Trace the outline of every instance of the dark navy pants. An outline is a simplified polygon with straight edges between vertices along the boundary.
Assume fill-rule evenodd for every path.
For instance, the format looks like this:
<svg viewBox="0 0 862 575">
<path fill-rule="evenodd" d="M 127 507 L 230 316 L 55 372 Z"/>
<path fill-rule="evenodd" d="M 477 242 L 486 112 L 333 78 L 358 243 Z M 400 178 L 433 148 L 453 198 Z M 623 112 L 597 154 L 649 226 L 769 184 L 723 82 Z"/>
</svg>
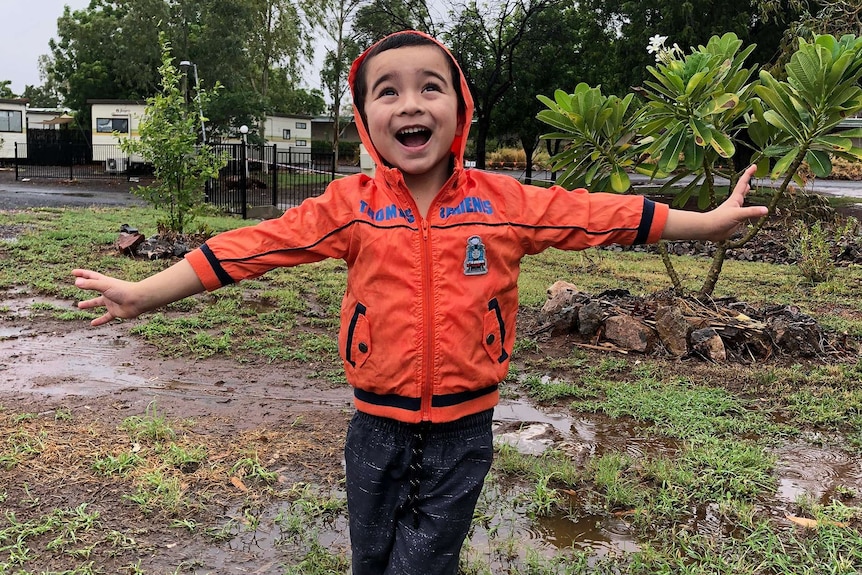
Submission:
<svg viewBox="0 0 862 575">
<path fill-rule="evenodd" d="M 470 527 L 474 509 L 493 458 L 493 444 L 491 428 L 493 409 L 451 423 L 435 424 L 407 424 L 362 413 L 355 413 L 348 430 L 345 449 L 347 498 L 349 516 L 353 575 L 456 575 L 458 567 L 460 551 Z"/>
</svg>

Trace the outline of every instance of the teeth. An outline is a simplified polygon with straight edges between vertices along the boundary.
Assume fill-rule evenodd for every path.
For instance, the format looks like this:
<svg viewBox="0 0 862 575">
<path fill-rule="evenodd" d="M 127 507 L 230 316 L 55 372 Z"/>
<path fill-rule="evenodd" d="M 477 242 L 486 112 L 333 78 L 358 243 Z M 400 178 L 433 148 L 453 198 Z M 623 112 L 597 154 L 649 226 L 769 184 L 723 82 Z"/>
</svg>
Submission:
<svg viewBox="0 0 862 575">
<path fill-rule="evenodd" d="M 405 128 L 399 131 L 399 135 L 404 135 L 426 131 L 426 128 L 420 127 L 411 127 L 409 128 Z"/>
</svg>

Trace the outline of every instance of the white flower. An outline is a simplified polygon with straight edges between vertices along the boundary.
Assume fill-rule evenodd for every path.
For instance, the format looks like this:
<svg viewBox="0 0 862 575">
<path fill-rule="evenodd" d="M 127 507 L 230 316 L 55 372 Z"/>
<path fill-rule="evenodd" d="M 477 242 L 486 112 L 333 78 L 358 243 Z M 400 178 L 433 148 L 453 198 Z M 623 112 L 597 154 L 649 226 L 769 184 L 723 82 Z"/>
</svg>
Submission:
<svg viewBox="0 0 862 575">
<path fill-rule="evenodd" d="M 647 51 L 651 54 L 660 52 L 664 47 L 664 43 L 668 38 L 667 36 L 655 35 L 649 39 L 649 43 L 647 47 Z"/>
</svg>

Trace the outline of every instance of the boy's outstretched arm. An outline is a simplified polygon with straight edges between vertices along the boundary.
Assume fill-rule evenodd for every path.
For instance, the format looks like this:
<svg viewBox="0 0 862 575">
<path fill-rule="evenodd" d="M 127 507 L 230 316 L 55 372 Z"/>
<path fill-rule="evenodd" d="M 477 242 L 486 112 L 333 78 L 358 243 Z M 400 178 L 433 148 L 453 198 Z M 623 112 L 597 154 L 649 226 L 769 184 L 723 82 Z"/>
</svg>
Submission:
<svg viewBox="0 0 862 575">
<path fill-rule="evenodd" d="M 98 307 L 106 307 L 106 313 L 100 317 L 91 321 L 91 325 L 96 326 L 104 324 L 116 318 L 128 319 L 186 297 L 203 291 L 204 287 L 187 260 L 182 260 L 166 269 L 139 282 L 128 282 L 85 269 L 76 269 L 71 272 L 76 277 L 75 284 L 78 288 L 100 292 L 100 296 L 77 303 L 80 309 L 88 309 Z"/>
<path fill-rule="evenodd" d="M 757 166 L 750 166 L 740 177 L 730 196 L 718 207 L 708 212 L 695 212 L 671 209 L 661 239 L 675 240 L 683 239 L 721 241 L 731 236 L 737 227 L 749 220 L 755 219 L 765 216 L 768 212 L 768 208 L 764 206 L 743 207 L 746 196 L 750 189 L 749 182 Z"/>
</svg>

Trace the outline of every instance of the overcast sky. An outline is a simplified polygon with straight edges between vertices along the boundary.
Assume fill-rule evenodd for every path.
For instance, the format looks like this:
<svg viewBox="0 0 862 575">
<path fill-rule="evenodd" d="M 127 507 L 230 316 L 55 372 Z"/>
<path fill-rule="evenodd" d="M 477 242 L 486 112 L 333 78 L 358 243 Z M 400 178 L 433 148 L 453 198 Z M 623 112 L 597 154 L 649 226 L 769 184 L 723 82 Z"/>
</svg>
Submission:
<svg viewBox="0 0 862 575">
<path fill-rule="evenodd" d="M 11 89 L 17 96 L 23 92 L 25 85 L 42 85 L 39 76 L 38 57 L 49 52 L 49 40 L 57 34 L 57 19 L 62 15 L 64 6 L 68 5 L 73 11 L 85 8 L 89 5 L 89 0 L 0 0 L 3 18 L 3 29 L 0 33 L 0 80 L 11 80 Z"/>
<path fill-rule="evenodd" d="M 57 26 L 57 19 L 62 15 L 64 6 L 68 5 L 72 11 L 88 8 L 90 0 L 0 0 L 0 8 L 2 8 L 3 26 L 0 32 L 0 81 L 7 80 L 11 81 L 11 90 L 17 95 L 21 95 L 26 85 L 42 85 L 39 75 L 38 62 L 39 55 L 49 54 L 49 39 L 56 38 Z M 304 83 L 306 87 L 320 88 L 319 74 L 314 68 L 322 63 L 322 50 L 316 50 L 316 64 L 307 64 L 304 71 Z"/>
</svg>

